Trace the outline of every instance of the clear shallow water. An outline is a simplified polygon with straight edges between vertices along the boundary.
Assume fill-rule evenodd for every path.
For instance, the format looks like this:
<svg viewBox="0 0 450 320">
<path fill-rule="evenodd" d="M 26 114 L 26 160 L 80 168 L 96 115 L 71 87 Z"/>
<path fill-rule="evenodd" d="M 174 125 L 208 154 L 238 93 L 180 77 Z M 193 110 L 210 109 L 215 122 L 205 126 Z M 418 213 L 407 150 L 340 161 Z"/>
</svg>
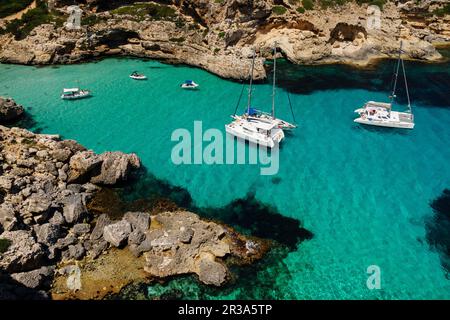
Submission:
<svg viewBox="0 0 450 320">
<path fill-rule="evenodd" d="M 425 221 L 434 215 L 429 203 L 450 185 L 450 103 L 448 99 L 450 83 L 450 64 L 432 65 L 407 64 L 417 128 L 412 131 L 397 131 L 368 128 L 353 123 L 353 110 L 367 100 L 385 100 L 388 90 L 392 62 L 383 62 L 376 69 L 363 71 L 340 66 L 304 67 L 280 64 L 280 86 L 277 98 L 279 116 L 291 119 L 284 87 L 289 89 L 299 128 L 284 140 L 280 154 L 280 166 L 276 184 L 272 176 L 260 176 L 258 166 L 246 165 L 174 165 L 171 161 L 171 150 L 175 143 L 170 140 L 171 132 L 178 128 L 192 129 L 194 120 L 203 120 L 203 129 L 216 128 L 222 130 L 234 109 L 241 90 L 241 84 L 223 80 L 202 70 L 133 59 L 107 59 L 100 62 L 68 66 L 39 68 L 22 66 L 0 65 L 0 95 L 12 96 L 21 104 L 31 107 L 28 111 L 35 122 L 31 128 L 46 133 L 59 133 L 65 138 L 71 138 L 96 151 L 115 150 L 138 153 L 149 171 L 158 178 L 184 188 L 189 192 L 195 205 L 200 208 L 220 208 L 251 192 L 260 201 L 273 207 L 284 216 L 299 219 L 304 227 L 315 234 L 311 240 L 303 241 L 295 250 L 278 255 L 274 254 L 254 272 L 243 272 L 236 285 L 212 293 L 186 278 L 170 282 L 171 289 L 177 287 L 191 297 L 198 297 L 198 290 L 206 290 L 201 297 L 237 298 L 350 299 L 393 299 L 450 298 L 450 284 L 441 265 L 438 252 L 431 250 L 425 239 Z M 59 95 L 63 87 L 76 86 L 78 80 L 80 85 L 93 91 L 93 98 L 76 101 L 61 101 Z M 371 290 L 366 287 L 366 267 L 374 264 L 381 268 L 382 290 Z M 259 84 L 255 88 L 254 105 L 269 111 L 271 88 L 269 84 Z M 179 84 L 186 79 L 192 79 L 201 84 L 201 90 L 194 92 L 179 90 Z M 128 74 L 135 69 L 147 74 L 151 80 L 139 82 L 129 79 Z M 151 292 L 164 290 L 155 286 Z"/>
</svg>

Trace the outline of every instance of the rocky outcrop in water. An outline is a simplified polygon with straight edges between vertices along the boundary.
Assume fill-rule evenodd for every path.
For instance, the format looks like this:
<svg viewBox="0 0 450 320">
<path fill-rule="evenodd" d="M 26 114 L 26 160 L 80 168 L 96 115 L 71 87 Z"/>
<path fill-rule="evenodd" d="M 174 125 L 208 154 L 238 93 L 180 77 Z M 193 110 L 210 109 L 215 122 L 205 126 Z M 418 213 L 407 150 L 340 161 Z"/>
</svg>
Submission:
<svg viewBox="0 0 450 320">
<path fill-rule="evenodd" d="M 366 64 L 374 59 L 394 57 L 401 39 L 404 43 L 405 58 L 433 61 L 442 58 L 433 45 L 450 43 L 450 15 L 438 14 L 445 3 L 437 0 L 428 0 L 418 7 L 414 1 L 387 2 L 380 13 L 379 27 L 373 27 L 371 21 L 379 15 L 366 4 L 358 5 L 350 1 L 342 5 L 333 5 L 323 8 L 317 2 L 311 10 L 298 10 L 301 2 L 264 0 L 251 1 L 233 0 L 215 1 L 191 0 L 181 1 L 148 2 L 129 6 L 130 2 L 89 1 L 87 5 L 81 6 L 84 11 L 82 30 L 67 30 L 57 23 L 39 25 L 22 40 L 10 34 L 0 35 L 0 61 L 25 64 L 72 63 L 99 56 L 120 54 L 160 59 L 175 63 L 184 63 L 202 68 L 223 77 L 238 79 L 247 78 L 253 47 L 259 52 L 255 67 L 255 80 L 266 77 L 262 59 L 269 56 L 275 40 L 282 52 L 291 62 L 308 64 L 335 63 Z M 66 20 L 67 1 L 56 1 L 56 18 Z"/>
<path fill-rule="evenodd" d="M 23 106 L 19 105 L 12 99 L 8 98 L 0 97 L 0 123 L 4 123 L 11 122 L 17 120 L 23 115 L 24 111 L 24 110 Z"/>
<path fill-rule="evenodd" d="M 0 127 L 0 277 L 4 277 L 7 285 L 0 287 L 0 297 L 13 298 L 46 298 L 50 289 L 54 298 L 100 298 L 134 281 L 141 281 L 183 274 L 197 274 L 202 283 L 219 286 L 228 279 L 229 271 L 224 262 L 226 256 L 231 256 L 245 263 L 260 258 L 266 249 L 258 240 L 250 240 L 238 234 L 230 228 L 202 220 L 195 214 L 181 210 L 151 215 L 145 212 L 128 212 L 113 218 L 105 214 L 95 215 L 89 209 L 89 204 L 102 188 L 127 181 L 141 167 L 139 158 L 134 154 L 125 154 L 121 152 L 107 152 L 98 155 L 72 140 L 61 140 L 57 135 L 35 134 L 24 129 Z M 113 289 L 104 291 L 104 287 L 108 287 L 114 282 Z M 109 272 L 115 273 L 106 278 L 101 276 Z M 75 263 L 81 260 L 86 268 Z M 103 295 L 91 294 L 100 290 Z"/>
</svg>

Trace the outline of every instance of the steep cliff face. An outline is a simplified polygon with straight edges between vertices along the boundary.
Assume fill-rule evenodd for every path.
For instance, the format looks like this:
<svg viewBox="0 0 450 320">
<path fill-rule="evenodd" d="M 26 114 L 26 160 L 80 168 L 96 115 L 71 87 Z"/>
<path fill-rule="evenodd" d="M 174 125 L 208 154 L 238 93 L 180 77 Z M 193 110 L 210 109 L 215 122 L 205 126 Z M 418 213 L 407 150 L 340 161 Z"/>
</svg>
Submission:
<svg viewBox="0 0 450 320">
<path fill-rule="evenodd" d="M 381 11 L 368 7 L 368 1 L 339 1 L 342 5 L 331 5 L 335 1 L 265 0 L 171 0 L 149 1 L 117 0 L 113 1 L 101 0 L 77 1 L 83 11 L 80 30 L 69 30 L 61 23 L 68 18 L 67 7 L 76 1 L 66 0 L 49 0 L 52 10 L 47 10 L 46 19 L 16 22 L 17 28 L 13 29 L 3 22 L 4 27 L 0 34 L 0 61 L 29 64 L 70 63 L 81 61 L 87 58 L 109 54 L 122 54 L 163 59 L 175 63 L 184 63 L 200 67 L 226 78 L 247 78 L 252 50 L 256 49 L 259 57 L 256 65 L 255 78 L 264 78 L 263 58 L 268 57 L 275 41 L 288 59 L 295 63 L 329 63 L 340 62 L 358 64 L 366 64 L 372 59 L 392 56 L 398 49 L 399 40 L 404 41 L 405 58 L 425 60 L 437 60 L 442 58 L 433 45 L 450 43 L 450 18 L 447 5 L 437 0 L 425 0 L 416 5 L 414 1 L 387 1 Z"/>
</svg>

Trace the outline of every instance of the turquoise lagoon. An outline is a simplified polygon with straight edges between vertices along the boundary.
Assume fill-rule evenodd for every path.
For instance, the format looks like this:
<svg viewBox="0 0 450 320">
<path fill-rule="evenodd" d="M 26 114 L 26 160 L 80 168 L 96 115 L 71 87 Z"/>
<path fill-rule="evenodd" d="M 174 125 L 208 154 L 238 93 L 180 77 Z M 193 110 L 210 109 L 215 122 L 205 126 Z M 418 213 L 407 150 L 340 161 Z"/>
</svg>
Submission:
<svg viewBox="0 0 450 320">
<path fill-rule="evenodd" d="M 450 298 L 450 280 L 440 261 L 441 253 L 426 242 L 426 224 L 434 215 L 429 203 L 450 186 L 450 63 L 432 65 L 406 63 L 417 127 L 412 131 L 385 130 L 365 127 L 355 124 L 353 110 L 369 99 L 383 100 L 387 98 L 393 61 L 385 61 L 370 69 L 362 70 L 339 66 L 302 67 L 280 62 L 279 85 L 277 92 L 278 116 L 291 119 L 286 92 L 289 91 L 299 127 L 293 134 L 287 136 L 280 151 L 280 167 L 277 176 L 261 176 L 259 165 L 174 165 L 171 160 L 171 133 L 178 128 L 193 130 L 194 120 L 203 120 L 203 129 L 218 128 L 224 132 L 224 124 L 229 121 L 241 91 L 241 84 L 224 80 L 198 69 L 135 59 L 112 58 L 84 64 L 54 67 L 39 67 L 0 65 L 0 95 L 11 96 L 26 107 L 33 120 L 31 130 L 60 134 L 65 138 L 75 139 L 94 151 L 117 150 L 137 153 L 150 173 L 157 178 L 188 191 L 196 208 L 221 208 L 251 193 L 259 203 L 266 204 L 283 216 L 300 220 L 303 227 L 312 232 L 314 236 L 289 249 L 277 248 L 260 264 L 238 272 L 238 280 L 224 289 L 210 289 L 198 284 L 193 277 L 184 277 L 147 288 L 149 295 L 177 290 L 186 298 L 369 299 L 399 299 Z M 62 101 L 59 97 L 62 87 L 78 86 L 91 89 L 94 97 L 77 101 Z M 254 105 L 270 111 L 271 85 L 265 83 L 255 85 Z M 381 268 L 381 290 L 369 290 L 366 285 L 367 269 L 372 264 Z M 186 79 L 193 79 L 202 86 L 198 92 L 180 90 L 179 84 Z M 133 81 L 127 77 L 135 69 L 148 75 L 149 81 Z M 239 108 L 243 111 L 245 96 Z M 406 107 L 401 99 L 399 109 Z"/>
</svg>

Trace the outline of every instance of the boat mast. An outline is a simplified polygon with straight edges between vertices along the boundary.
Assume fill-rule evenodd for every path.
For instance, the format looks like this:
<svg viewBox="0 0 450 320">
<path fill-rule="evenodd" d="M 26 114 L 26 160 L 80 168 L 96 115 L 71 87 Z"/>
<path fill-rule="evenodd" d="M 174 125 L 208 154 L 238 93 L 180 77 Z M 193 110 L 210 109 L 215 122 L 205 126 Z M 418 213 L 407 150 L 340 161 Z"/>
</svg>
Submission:
<svg viewBox="0 0 450 320">
<path fill-rule="evenodd" d="M 399 70 L 401 57 L 402 45 L 402 41 L 400 41 L 400 48 L 398 56 L 397 63 L 394 73 L 394 82 L 392 92 L 390 97 L 391 103 L 391 105 L 394 100 L 397 83 Z"/>
<path fill-rule="evenodd" d="M 277 43 L 275 40 L 273 51 L 273 58 L 274 62 L 273 75 L 273 83 L 272 102 L 272 119 L 275 119 L 275 98 L 276 90 L 275 86 L 276 80 L 276 55 Z"/>
<path fill-rule="evenodd" d="M 412 113 L 411 105 L 410 100 L 409 91 L 407 81 L 405 69 L 403 59 L 401 59 L 401 61 L 403 72 L 404 79 L 405 85 L 405 89 L 407 97 L 408 107 L 409 114 L 410 113 Z"/>
<path fill-rule="evenodd" d="M 252 94 L 253 73 L 254 69 L 255 55 L 255 50 L 253 50 L 253 55 L 251 69 L 249 86 L 248 95 L 248 101 L 247 112 L 248 116 L 250 114 L 250 110 Z"/>
</svg>

